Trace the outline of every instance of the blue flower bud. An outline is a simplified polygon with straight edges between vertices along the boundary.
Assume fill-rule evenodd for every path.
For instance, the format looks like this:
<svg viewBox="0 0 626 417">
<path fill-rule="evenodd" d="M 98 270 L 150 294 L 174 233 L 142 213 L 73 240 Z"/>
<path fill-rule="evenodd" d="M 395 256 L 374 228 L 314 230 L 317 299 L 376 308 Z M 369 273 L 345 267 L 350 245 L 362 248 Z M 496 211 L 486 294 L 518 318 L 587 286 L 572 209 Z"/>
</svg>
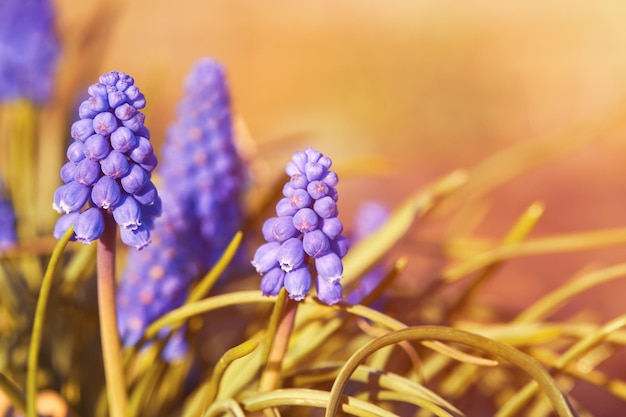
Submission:
<svg viewBox="0 0 626 417">
<path fill-rule="evenodd" d="M 305 175 L 301 174 L 299 172 L 293 175 L 292 175 L 289 183 L 292 188 L 296 189 L 306 189 L 309 183 Z"/>
<path fill-rule="evenodd" d="M 136 135 L 137 141 L 137 145 L 130 151 L 129 155 L 132 160 L 137 163 L 142 163 L 152 156 L 154 151 L 151 142 L 145 137 Z"/>
<path fill-rule="evenodd" d="M 82 149 L 83 154 L 88 158 L 93 160 L 98 161 L 105 158 L 110 153 L 111 147 L 109 141 L 103 136 L 98 134 L 94 134 L 87 138 L 84 143 Z"/>
<path fill-rule="evenodd" d="M 328 237 L 320 230 L 315 230 L 304 234 L 302 243 L 304 251 L 310 256 L 314 258 L 318 257 L 327 253 L 330 249 L 330 243 Z"/>
<path fill-rule="evenodd" d="M 103 74 L 99 77 L 100 84 L 101 83 L 110 87 L 115 86 L 115 84 L 119 79 L 119 77 L 118 72 L 111 72 Z"/>
<path fill-rule="evenodd" d="M 148 173 L 150 173 L 157 167 L 158 163 L 157 155 L 153 154 L 152 154 L 141 163 L 140 162 L 140 166 Z M 225 189 L 229 189 L 227 187 L 228 182 L 227 184 L 228 179 L 224 179 L 223 184 Z"/>
<path fill-rule="evenodd" d="M 320 228 L 331 240 L 336 238 L 342 233 L 343 229 L 343 225 L 341 221 L 336 217 L 332 217 L 330 218 L 320 219 Z"/>
<path fill-rule="evenodd" d="M 341 259 L 335 252 L 329 252 L 325 254 L 316 258 L 315 259 L 315 263 L 316 269 L 319 275 L 323 278 L 331 282 L 338 282 L 342 278 L 343 272 L 343 267 Z"/>
<path fill-rule="evenodd" d="M 138 228 L 142 225 L 142 218 L 141 207 L 133 197 L 129 195 L 123 195 L 119 203 L 113 207 L 112 214 L 117 224 L 121 226 L 121 230 L 126 229 L 134 230 Z"/>
<path fill-rule="evenodd" d="M 93 122 L 93 128 L 95 132 L 101 135 L 106 136 L 110 135 L 118 126 L 118 121 L 112 113 L 108 112 L 101 112 L 94 117 Z"/>
<path fill-rule="evenodd" d="M 149 180 L 148 176 L 143 168 L 136 164 L 132 163 L 130 165 L 131 167 L 129 173 L 121 178 L 120 182 L 123 189 L 130 194 L 132 194 L 140 190 Z"/>
<path fill-rule="evenodd" d="M 88 93 L 91 97 L 87 100 L 94 99 L 98 99 L 102 101 L 108 97 L 108 93 L 107 86 L 101 83 L 94 83 L 88 87 Z M 106 110 L 108 108 L 106 103 L 103 102 L 102 107 L 96 109 L 98 112 Z"/>
<path fill-rule="evenodd" d="M 293 223 L 296 229 L 301 232 L 304 233 L 312 231 L 316 229 L 318 225 L 318 216 L 312 209 L 308 208 L 301 208 L 293 217 Z"/>
<path fill-rule="evenodd" d="M 60 175 L 63 182 L 66 183 L 70 182 L 74 180 L 74 174 L 76 170 L 77 166 L 77 164 L 73 162 L 70 161 L 65 164 L 62 167 L 60 171 Z"/>
<path fill-rule="evenodd" d="M 130 119 L 136 114 L 137 108 L 132 105 L 128 103 L 124 103 L 117 107 L 116 107 L 114 112 L 117 118 L 123 121 L 129 120 Z"/>
<path fill-rule="evenodd" d="M 130 118 L 122 121 L 122 124 L 127 127 L 134 132 L 138 132 L 141 127 L 143 127 L 145 119 L 145 115 L 138 111 Z"/>
<path fill-rule="evenodd" d="M 323 182 L 327 185 L 331 187 L 335 187 L 338 183 L 338 178 L 337 174 L 333 171 L 328 171 L 324 177 L 322 179 Z"/>
<path fill-rule="evenodd" d="M 300 267 L 304 261 L 305 255 L 303 248 L 302 241 L 296 238 L 290 238 L 281 244 L 277 257 L 280 266 L 285 272 L 289 272 L 296 268 Z"/>
<path fill-rule="evenodd" d="M 90 159 L 84 159 L 78 163 L 76 169 L 74 173 L 74 180 L 84 185 L 89 186 L 93 184 L 98 180 L 101 175 L 100 164 L 97 162 Z"/>
<path fill-rule="evenodd" d="M 297 189 L 289 196 L 289 200 L 293 208 L 299 209 L 304 208 L 309 206 L 312 200 L 311 197 L 307 191 L 303 189 Z"/>
<path fill-rule="evenodd" d="M 332 282 L 327 280 L 322 277 L 318 276 L 316 279 L 316 283 L 317 297 L 323 302 L 329 305 L 334 305 L 342 300 L 342 285 L 338 282 Z"/>
<path fill-rule="evenodd" d="M 302 173 L 300 174 L 305 174 L 305 167 L 308 158 L 305 152 L 295 152 L 293 156 L 292 157 L 292 161 L 295 166 L 296 166 L 297 172 Z M 293 168 L 290 168 L 290 164 L 288 162 L 287 167 L 287 168 L 291 170 Z M 289 176 L 294 175 L 294 173 L 288 172 L 287 173 Z"/>
<path fill-rule="evenodd" d="M 127 87 L 124 91 L 129 100 L 133 101 L 136 100 L 141 96 L 143 96 L 135 85 L 134 85 Z"/>
<path fill-rule="evenodd" d="M 338 211 L 337 206 L 334 200 L 331 197 L 327 196 L 315 201 L 313 207 L 314 211 L 321 217 L 325 219 L 338 216 Z"/>
<path fill-rule="evenodd" d="M 98 239 L 102 234 L 104 230 L 104 220 L 102 212 L 97 208 L 92 207 L 80 213 L 74 221 L 74 231 L 76 240 L 85 244 L 89 244 L 94 240 Z"/>
<path fill-rule="evenodd" d="M 305 173 L 308 181 L 312 181 L 321 179 L 326 173 L 326 168 L 322 165 L 318 163 L 314 162 L 308 162 L 305 166 Z"/>
<path fill-rule="evenodd" d="M 123 126 L 119 127 L 111 134 L 110 141 L 112 148 L 120 151 L 121 152 L 127 152 L 133 149 L 139 143 L 133 132 L 126 127 Z"/>
<path fill-rule="evenodd" d="M 91 192 L 91 198 L 95 205 L 106 210 L 116 205 L 120 201 L 122 194 L 121 188 L 116 180 L 108 176 L 102 176 L 94 185 Z"/>
<path fill-rule="evenodd" d="M 255 253 L 255 254 L 251 263 L 255 268 L 258 273 L 263 274 L 273 268 L 278 266 L 278 262 L 277 258 L 278 254 L 281 244 L 278 242 L 269 242 L 260 246 Z"/>
<path fill-rule="evenodd" d="M 74 223 L 80 212 L 75 211 L 68 214 L 63 215 L 56 221 L 53 232 L 53 235 L 58 241 L 65 233 Z M 73 237 L 72 240 L 76 240 Z"/>
<path fill-rule="evenodd" d="M 113 178 L 120 178 L 128 174 L 130 170 L 130 166 L 127 157 L 122 153 L 116 150 L 112 150 L 106 158 L 100 161 L 101 169 L 104 174 Z"/>
<path fill-rule="evenodd" d="M 286 216 L 292 216 L 296 213 L 298 209 L 293 206 L 290 201 L 289 198 L 285 197 L 285 198 L 280 199 L 275 208 L 276 212 L 276 213 L 279 217 Z"/>
<path fill-rule="evenodd" d="M 144 248 L 151 243 L 149 230 L 146 225 L 142 224 L 133 229 L 124 227 L 120 228 L 120 237 L 123 243 L 124 243 L 128 246 L 136 248 L 138 251 Z"/>
<path fill-rule="evenodd" d="M 349 247 L 349 240 L 345 236 L 341 235 L 330 241 L 331 250 L 336 253 L 339 257 L 343 258 L 347 254 Z"/>
<path fill-rule="evenodd" d="M 316 180 L 309 183 L 306 188 L 308 193 L 313 199 L 318 200 L 326 196 L 327 196 L 329 189 L 328 185 L 321 181 Z"/>
<path fill-rule="evenodd" d="M 133 197 L 143 206 L 148 206 L 154 204 L 157 199 L 158 195 L 156 188 L 152 182 L 149 179 L 140 189 L 133 193 Z"/>
<path fill-rule="evenodd" d="M 72 124 L 71 129 L 71 137 L 77 141 L 83 142 L 90 136 L 94 133 L 93 125 L 93 121 L 87 118 L 83 119 L 77 121 Z"/>
<path fill-rule="evenodd" d="M 294 236 L 297 232 L 293 224 L 293 220 L 291 216 L 282 216 L 280 217 L 274 217 L 267 220 L 262 227 L 263 234 L 266 241 L 275 241 L 282 242 Z"/>
<path fill-rule="evenodd" d="M 85 158 L 85 156 L 82 150 L 83 145 L 84 144 L 78 141 L 73 141 L 68 147 L 66 154 L 67 158 L 71 161 L 76 163 L 81 161 L 81 160 Z"/>
<path fill-rule="evenodd" d="M 66 214 L 80 209 L 84 206 L 88 199 L 90 194 L 90 188 L 76 181 L 72 181 L 59 187 L 55 192 L 54 197 L 53 207 L 57 212 Z"/>
<path fill-rule="evenodd" d="M 110 107 L 115 109 L 116 108 L 127 101 L 127 97 L 124 93 L 123 91 L 113 91 L 108 93 L 108 103 Z"/>
<path fill-rule="evenodd" d="M 277 296 L 284 284 L 285 271 L 278 267 L 274 267 L 262 276 L 260 287 L 263 295 L 266 296 Z"/>
<path fill-rule="evenodd" d="M 285 273 L 284 282 L 284 286 L 288 293 L 290 298 L 297 301 L 303 300 L 310 289 L 311 285 L 311 276 L 309 270 L 305 265 Z"/>
</svg>

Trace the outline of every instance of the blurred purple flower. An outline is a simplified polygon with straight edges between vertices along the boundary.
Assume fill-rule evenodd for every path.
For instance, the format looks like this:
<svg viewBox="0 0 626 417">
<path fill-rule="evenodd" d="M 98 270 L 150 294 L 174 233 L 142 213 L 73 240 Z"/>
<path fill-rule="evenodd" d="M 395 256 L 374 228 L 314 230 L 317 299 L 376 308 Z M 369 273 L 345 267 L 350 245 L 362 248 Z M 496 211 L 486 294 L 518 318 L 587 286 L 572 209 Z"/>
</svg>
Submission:
<svg viewBox="0 0 626 417">
<path fill-rule="evenodd" d="M 60 50 L 54 31 L 54 12 L 52 0 L 2 0 L 0 4 L 0 101 L 6 101 L 23 98 L 39 103 L 46 101 L 51 94 L 53 83 L 53 73 Z"/>
<path fill-rule="evenodd" d="M 133 131 L 123 126 L 124 121 L 116 116 L 120 106 L 132 106 L 136 115 L 145 105 L 145 100 L 134 84 L 133 78 L 122 72 L 111 72 L 101 75 L 99 82 L 88 87 L 89 97 L 79 105 L 79 120 L 72 124 L 71 135 L 74 140 L 69 146 L 67 152 L 68 162 L 61 168 L 61 178 L 64 183 L 54 193 L 53 208 L 59 212 L 66 214 L 57 221 L 54 232 L 57 239 L 74 223 L 75 229 L 74 239 L 89 244 L 103 234 L 104 215 L 112 215 L 120 227 L 122 242 L 140 250 L 150 243 L 150 227 L 154 218 L 160 214 L 153 206 L 159 206 L 159 198 L 156 189 L 150 180 L 151 172 L 157 161 L 148 169 L 132 161 L 133 153 L 153 156 L 148 129 L 142 124 L 135 126 Z M 66 216 L 73 213 L 80 213 L 80 216 Z"/>
<path fill-rule="evenodd" d="M 180 103 L 178 120 L 170 129 L 162 150 L 163 157 L 160 167 L 160 190 L 163 204 L 161 217 L 156 219 L 152 235 L 152 245 L 141 252 L 130 252 L 122 277 L 118 294 L 118 318 L 122 340 L 126 346 L 136 343 L 137 326 L 142 330 L 160 316 L 181 305 L 186 299 L 190 284 L 205 273 L 213 266 L 242 224 L 243 216 L 240 202 L 243 188 L 244 169 L 233 141 L 232 122 L 229 93 L 223 68 L 217 61 L 207 58 L 199 61 L 187 77 L 184 97 Z M 137 140 L 129 174 L 120 183 L 127 192 L 145 179 L 132 173 L 139 164 L 150 164 L 151 151 L 142 154 L 144 137 L 135 135 Z M 184 355 L 187 350 L 183 329 L 173 335 L 164 354 L 165 360 L 173 360 Z M 137 302 L 125 303 L 124 299 L 137 300 L 133 295 L 146 288 L 152 288 L 156 296 L 145 302 L 139 297 L 142 314 L 141 325 L 129 326 L 123 324 L 137 314 Z M 112 147 L 120 150 L 134 139 L 124 126 L 112 133 Z"/>
<path fill-rule="evenodd" d="M 286 167 L 286 173 L 291 177 L 283 188 L 283 197 L 276 206 L 277 217 L 272 217 L 265 222 L 262 229 L 263 236 L 267 242 L 259 247 L 253 257 L 252 264 L 263 277 L 261 281 L 261 289 L 264 295 L 277 295 L 281 287 L 285 287 L 291 299 L 303 300 L 313 283 L 309 267 L 315 267 L 317 274 L 316 281 L 317 295 L 320 300 L 330 305 L 342 300 L 342 288 L 339 282 L 343 273 L 343 265 L 341 259 L 347 252 L 347 239 L 341 234 L 343 227 L 338 217 L 336 186 L 338 182 L 336 174 L 328 169 L 333 165 L 331 160 L 312 148 L 308 148 L 303 152 L 296 152 Z"/>
<path fill-rule="evenodd" d="M 355 217 L 355 223 L 352 238 L 355 242 L 364 239 L 382 227 L 389 217 L 389 211 L 385 205 L 375 201 L 368 201 L 360 206 Z M 363 276 L 359 282 L 359 286 L 347 295 L 346 300 L 352 304 L 357 304 L 375 288 L 384 277 L 386 271 L 383 265 L 375 265 L 370 271 Z"/>
<path fill-rule="evenodd" d="M 3 196 L 3 184 L 0 179 L 0 251 L 8 249 L 15 245 L 17 242 L 16 227 L 16 215 L 13 206 L 10 201 Z"/>
</svg>

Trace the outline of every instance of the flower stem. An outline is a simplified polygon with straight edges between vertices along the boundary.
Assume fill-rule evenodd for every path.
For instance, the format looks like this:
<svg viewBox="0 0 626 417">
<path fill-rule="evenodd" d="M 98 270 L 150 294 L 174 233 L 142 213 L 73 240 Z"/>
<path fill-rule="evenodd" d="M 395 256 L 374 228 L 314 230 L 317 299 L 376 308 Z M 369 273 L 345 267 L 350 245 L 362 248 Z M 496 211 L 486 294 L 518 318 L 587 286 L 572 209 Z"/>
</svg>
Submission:
<svg viewBox="0 0 626 417">
<path fill-rule="evenodd" d="M 122 359 L 116 321 L 115 293 L 116 289 L 115 278 L 115 251 L 116 225 L 111 215 L 105 214 L 105 226 L 104 231 L 98 242 L 97 253 L 97 282 L 101 340 L 108 400 L 111 417 L 125 417 L 127 400 L 126 387 L 122 366 Z"/>
<path fill-rule="evenodd" d="M 36 379 L 38 367 L 38 357 L 42 339 L 44 318 L 48 300 L 52 286 L 55 269 L 67 244 L 74 234 L 73 227 L 70 227 L 58 242 L 54 249 L 42 281 L 37 302 L 28 355 L 26 386 L 26 413 L 27 417 L 36 417 L 36 398 L 37 394 Z"/>
<path fill-rule="evenodd" d="M 277 387 L 278 381 L 280 374 L 282 362 L 286 352 L 295 321 L 297 306 L 297 302 L 289 298 L 286 298 L 282 317 L 278 325 L 268 356 L 265 368 L 260 378 L 259 389 L 260 392 L 267 392 L 272 390 Z"/>
</svg>

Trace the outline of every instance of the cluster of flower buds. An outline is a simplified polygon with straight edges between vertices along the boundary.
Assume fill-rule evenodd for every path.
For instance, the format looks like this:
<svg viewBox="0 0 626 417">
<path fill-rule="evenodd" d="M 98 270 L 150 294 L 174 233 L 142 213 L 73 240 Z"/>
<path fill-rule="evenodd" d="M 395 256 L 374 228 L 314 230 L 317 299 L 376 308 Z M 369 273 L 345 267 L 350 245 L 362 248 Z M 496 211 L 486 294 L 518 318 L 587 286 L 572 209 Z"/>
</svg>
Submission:
<svg viewBox="0 0 626 417">
<path fill-rule="evenodd" d="M 129 252 L 117 295 L 119 331 L 124 344 L 130 346 L 138 341 L 146 327 L 157 318 L 183 304 L 193 281 L 206 273 L 220 256 L 241 225 L 243 215 L 240 202 L 243 188 L 243 167 L 233 141 L 230 99 L 224 70 L 218 62 L 209 58 L 199 60 L 185 82 L 185 95 L 179 105 L 179 119 L 170 128 L 162 150 L 163 157 L 159 168 L 161 197 L 163 201 L 162 216 L 156 219 L 152 235 L 152 243 L 146 250 Z M 177 331 L 170 339 L 163 353 L 163 358 L 169 361 L 179 359 L 187 350 L 183 331 Z"/>
<path fill-rule="evenodd" d="M 293 300 L 302 300 L 310 290 L 312 279 L 309 267 L 314 265 L 317 274 L 316 279 L 317 297 L 330 306 L 342 300 L 342 288 L 340 282 L 343 272 L 342 259 L 348 249 L 348 239 L 342 235 L 343 227 L 338 215 L 336 186 L 339 180 L 335 172 L 329 170 L 332 163 L 331 159 L 308 147 L 304 152 L 296 152 L 286 167 L 286 172 L 290 179 L 283 188 L 283 197 L 276 205 L 277 217 L 270 218 L 263 224 L 262 233 L 267 242 L 258 248 L 251 263 L 262 276 L 261 289 L 264 295 L 277 295 L 281 288 L 285 288 Z"/>
<path fill-rule="evenodd" d="M 140 111 L 146 104 L 144 96 L 134 84 L 133 78 L 122 72 L 112 72 L 101 75 L 99 82 L 88 87 L 89 97 L 79 105 L 79 120 L 73 123 L 71 130 L 72 141 L 67 150 L 68 162 L 61 168 L 61 178 L 64 184 L 57 189 L 54 195 L 53 208 L 64 215 L 57 221 L 54 232 L 57 239 L 73 224 L 75 233 L 74 239 L 89 244 L 100 237 L 104 229 L 104 215 L 110 213 L 120 227 L 121 240 L 129 246 L 141 249 L 150 243 L 150 231 L 154 218 L 160 214 L 160 200 L 156 189 L 150 178 L 157 162 L 150 140 L 149 130 L 144 126 L 145 115 Z"/>
</svg>

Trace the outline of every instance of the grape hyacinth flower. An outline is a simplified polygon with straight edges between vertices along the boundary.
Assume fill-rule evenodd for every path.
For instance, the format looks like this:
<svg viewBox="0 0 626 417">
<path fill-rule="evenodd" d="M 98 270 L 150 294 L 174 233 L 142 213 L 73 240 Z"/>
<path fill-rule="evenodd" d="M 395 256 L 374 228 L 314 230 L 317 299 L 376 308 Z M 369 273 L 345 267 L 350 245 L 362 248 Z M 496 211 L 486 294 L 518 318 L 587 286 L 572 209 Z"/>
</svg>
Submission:
<svg viewBox="0 0 626 417">
<path fill-rule="evenodd" d="M 98 82 L 88 88 L 89 97 L 79 105 L 79 120 L 72 124 L 71 133 L 73 140 L 67 151 L 68 162 L 63 166 L 60 173 L 63 183 L 54 194 L 53 208 L 64 215 L 56 223 L 54 235 L 58 240 L 70 226 L 74 225 L 74 240 L 88 244 L 102 236 L 104 228 L 104 216 L 112 216 L 120 228 L 121 240 L 127 245 L 141 250 L 150 243 L 150 231 L 154 220 L 160 213 L 160 199 L 150 176 L 157 163 L 150 140 L 149 130 L 144 125 L 144 114 L 138 110 L 145 107 L 146 102 L 144 96 L 134 84 L 133 78 L 122 72 L 109 72 L 101 76 Z"/>
<path fill-rule="evenodd" d="M 13 206 L 10 201 L 3 196 L 3 184 L 0 179 L 0 251 L 6 250 L 12 247 L 17 243 L 16 224 L 16 215 Z"/>
<path fill-rule="evenodd" d="M 22 98 L 28 99 L 40 104 L 48 99 L 51 93 L 53 84 L 52 76 L 60 50 L 54 31 L 54 11 L 52 2 L 48 0 L 5 0 L 0 3 L 0 101 L 7 101 Z"/>
<path fill-rule="evenodd" d="M 143 251 L 129 253 L 117 295 L 119 331 L 124 344 L 130 346 L 136 344 L 146 327 L 160 316 L 183 304 L 188 295 L 188 290 L 193 281 L 205 274 L 214 264 L 241 226 L 243 215 L 240 202 L 243 189 L 243 166 L 233 142 L 232 120 L 229 94 L 224 71 L 221 65 L 213 59 L 203 58 L 194 66 L 185 83 L 185 94 L 180 104 L 178 121 L 170 128 L 162 150 L 163 158 L 160 165 L 160 191 L 163 201 L 162 216 L 156 220 L 152 234 L 153 244 Z M 180 358 L 188 351 L 182 330 L 173 334 L 163 353 L 164 359 L 170 361 Z"/>
<path fill-rule="evenodd" d="M 303 300 L 311 287 L 312 278 L 309 266 L 313 266 L 317 273 L 315 282 L 319 299 L 330 306 L 342 300 L 342 287 L 340 283 L 343 272 L 342 259 L 348 249 L 348 239 L 342 235 L 343 227 L 338 215 L 336 186 L 339 180 L 335 172 L 329 170 L 333 161 L 310 147 L 301 152 L 296 152 L 286 167 L 286 172 L 290 179 L 283 188 L 283 197 L 276 205 L 276 216 L 269 219 L 263 224 L 262 233 L 267 242 L 258 248 L 251 263 L 263 277 L 261 281 L 261 289 L 264 295 L 277 295 L 284 286 L 291 299 L 298 301 Z"/>
</svg>

